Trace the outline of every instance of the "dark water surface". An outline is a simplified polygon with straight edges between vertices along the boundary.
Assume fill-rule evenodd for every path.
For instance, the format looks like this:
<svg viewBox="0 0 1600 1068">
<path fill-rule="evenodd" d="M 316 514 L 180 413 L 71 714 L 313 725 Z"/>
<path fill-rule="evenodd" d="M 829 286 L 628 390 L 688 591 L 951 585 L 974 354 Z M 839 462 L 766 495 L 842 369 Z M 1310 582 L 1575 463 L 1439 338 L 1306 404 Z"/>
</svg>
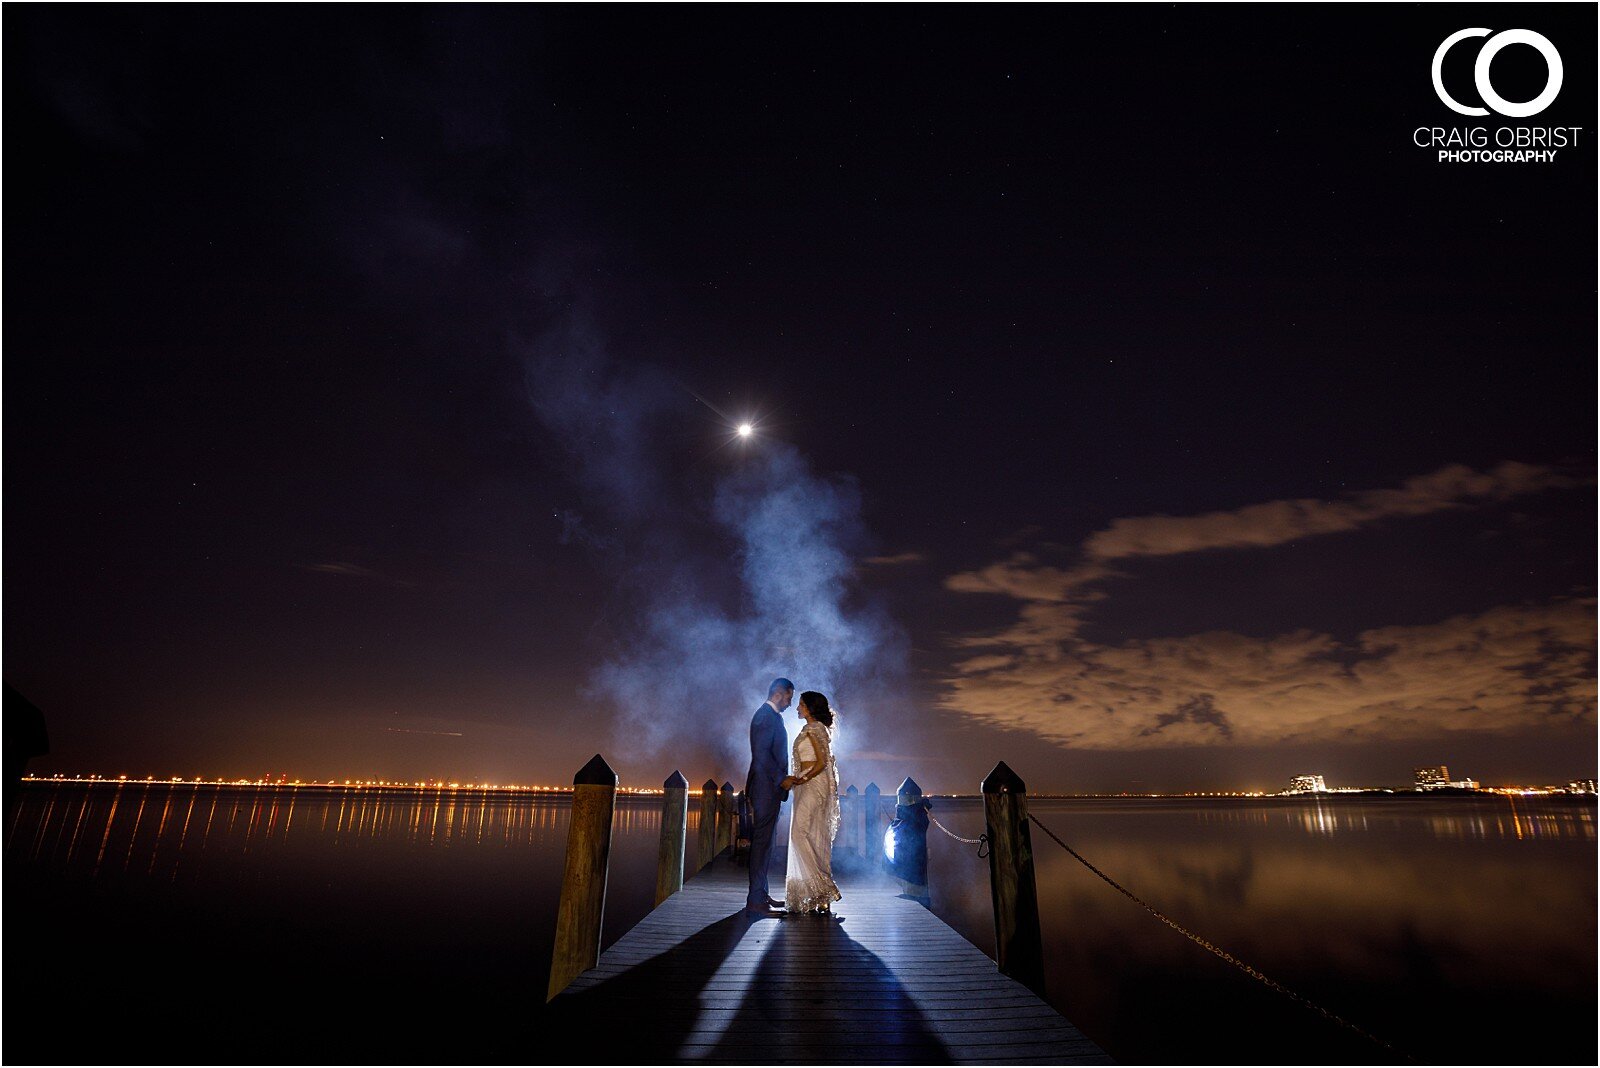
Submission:
<svg viewBox="0 0 1600 1068">
<path fill-rule="evenodd" d="M 290 790 L 130 784 L 123 786 L 29 786 L 6 831 L 4 1060 L 9 1063 L 605 1061 L 604 1047 L 572 1052 L 541 1042 L 536 1023 L 547 977 L 568 815 L 566 799 L 550 796 Z M 1156 907 L 1314 1001 L 1430 1063 L 1594 1063 L 1596 1052 L 1596 847 L 1594 804 L 1546 799 L 1338 799 L 1034 801 L 1033 811 L 1076 849 Z M 1166 927 L 1035 833 L 1050 1000 L 1114 1056 L 1128 1063 L 1337 1063 L 1394 1061 L 1394 1057 L 1274 993 Z M 622 797 L 618 804 L 604 939 L 608 945 L 650 909 L 660 802 Z M 988 953 L 993 949 L 986 861 L 935 832 L 930 845 L 934 910 Z M 983 827 L 979 802 L 937 799 L 935 813 L 952 831 L 971 836 Z"/>
<path fill-rule="evenodd" d="M 1596 838 L 1593 800 L 1393 797 L 1030 801 L 1031 812 L 1088 860 L 1160 911 L 1297 993 L 1385 1040 L 1419 1062 L 1462 1064 L 1594 1064 L 1596 1055 Z M 1033 828 L 1050 1002 L 1114 1056 L 1128 1063 L 1392 1063 L 1398 1058 L 1272 991 L 1172 930 L 1107 885 Z M 930 872 L 935 911 L 992 956 L 993 934 L 988 888 L 973 850 L 932 834 Z M 936 800 L 935 815 L 953 831 L 971 837 L 983 828 L 980 802 Z"/>
</svg>

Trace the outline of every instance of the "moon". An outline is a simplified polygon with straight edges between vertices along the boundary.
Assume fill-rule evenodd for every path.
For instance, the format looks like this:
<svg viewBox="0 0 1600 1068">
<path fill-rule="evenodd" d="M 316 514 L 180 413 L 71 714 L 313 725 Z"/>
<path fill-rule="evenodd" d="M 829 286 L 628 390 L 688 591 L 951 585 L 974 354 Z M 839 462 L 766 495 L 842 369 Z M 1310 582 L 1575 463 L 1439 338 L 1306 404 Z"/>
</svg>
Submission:
<svg viewBox="0 0 1600 1068">
<path fill-rule="evenodd" d="M 737 428 L 738 435 L 742 438 L 747 438 L 751 436 L 753 432 L 753 428 L 751 424 L 747 423 L 742 423 Z"/>
</svg>

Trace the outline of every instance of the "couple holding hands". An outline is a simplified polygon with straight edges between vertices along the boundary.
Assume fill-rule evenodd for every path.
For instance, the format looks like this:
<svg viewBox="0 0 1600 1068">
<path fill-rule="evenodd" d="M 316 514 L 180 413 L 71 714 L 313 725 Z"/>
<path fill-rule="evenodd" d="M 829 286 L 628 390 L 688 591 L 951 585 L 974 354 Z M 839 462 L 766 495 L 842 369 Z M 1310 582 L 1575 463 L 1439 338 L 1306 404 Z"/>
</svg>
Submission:
<svg viewBox="0 0 1600 1068">
<path fill-rule="evenodd" d="M 771 682 L 767 699 L 756 711 L 750 727 L 751 763 L 745 786 L 753 821 L 750 841 L 749 890 L 744 913 L 753 918 L 811 914 L 831 917 L 831 903 L 842 898 L 832 876 L 831 855 L 840 820 L 837 768 L 831 751 L 835 716 L 825 695 L 812 690 L 800 693 L 797 714 L 804 724 L 790 751 L 781 714 L 795 698 L 794 684 L 781 676 Z M 768 869 L 780 806 L 792 790 L 794 796 L 786 876 L 785 899 L 781 902 L 769 896 Z"/>
</svg>

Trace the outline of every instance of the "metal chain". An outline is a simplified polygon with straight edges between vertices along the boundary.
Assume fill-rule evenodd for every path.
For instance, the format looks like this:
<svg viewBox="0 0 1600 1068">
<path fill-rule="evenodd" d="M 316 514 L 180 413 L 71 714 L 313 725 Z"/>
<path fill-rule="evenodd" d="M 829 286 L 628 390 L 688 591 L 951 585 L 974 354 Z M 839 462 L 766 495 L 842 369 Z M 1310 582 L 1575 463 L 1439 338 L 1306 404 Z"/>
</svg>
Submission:
<svg viewBox="0 0 1600 1068">
<path fill-rule="evenodd" d="M 986 839 L 988 835 L 983 835 L 976 839 L 968 838 L 957 835 L 947 829 L 929 812 L 928 817 L 932 824 L 949 837 L 964 844 L 975 845 L 982 844 Z"/>
<path fill-rule="evenodd" d="M 1083 865 L 1113 888 L 1143 908 L 1160 921 L 1226 962 L 1232 964 L 1271 989 L 1312 1010 L 1334 1023 L 1347 1029 L 1409 1061 L 1410 1057 L 1383 1040 L 1280 984 L 1231 954 L 1176 922 L 1137 896 L 1097 868 L 1030 813 L 1027 818 Z"/>
<path fill-rule="evenodd" d="M 975 839 L 959 836 L 947 829 L 929 812 L 928 817 L 931 823 L 947 836 L 960 843 L 979 846 L 978 857 L 983 858 L 988 857 L 988 837 L 986 833 Z"/>
</svg>

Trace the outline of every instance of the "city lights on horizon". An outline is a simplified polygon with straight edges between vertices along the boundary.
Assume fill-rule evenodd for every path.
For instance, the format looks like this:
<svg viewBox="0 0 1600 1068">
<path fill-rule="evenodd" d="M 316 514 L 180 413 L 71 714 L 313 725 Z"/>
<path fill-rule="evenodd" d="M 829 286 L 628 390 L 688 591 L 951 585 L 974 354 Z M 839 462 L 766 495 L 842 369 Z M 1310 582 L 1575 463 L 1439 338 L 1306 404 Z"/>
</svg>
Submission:
<svg viewBox="0 0 1600 1068">
<path fill-rule="evenodd" d="M 223 778 L 50 773 L 46 775 L 24 774 L 22 782 L 98 785 L 176 785 L 286 789 L 424 790 L 473 793 L 546 794 L 571 794 L 573 785 L 486 783 L 428 779 L 410 781 L 383 779 L 301 779 L 284 776 Z M 1041 791 L 1030 795 L 1037 798 L 1256 798 L 1374 794 L 1403 795 L 1438 792 L 1437 788 L 1420 785 L 1412 788 L 1326 786 L 1321 775 L 1296 775 L 1288 788 L 1277 790 L 1229 790 L 1073 792 Z M 1598 789 L 1594 778 L 1572 780 L 1565 784 L 1474 786 L 1452 789 L 1451 793 L 1514 796 L 1595 795 Z M 618 784 L 618 794 L 659 797 L 665 791 L 659 786 L 643 787 Z M 978 794 L 928 792 L 927 797 L 964 798 Z"/>
<path fill-rule="evenodd" d="M 1303 774 L 1294 776 L 1286 788 L 1276 792 L 1275 796 L 1381 793 L 1479 793 L 1530 796 L 1562 794 L 1595 795 L 1597 783 L 1594 778 L 1571 779 L 1564 785 L 1545 785 L 1535 786 L 1519 785 L 1485 786 L 1473 778 L 1452 779 L 1447 765 L 1419 766 L 1414 769 L 1413 787 L 1408 789 L 1339 786 L 1330 788 L 1321 774 Z"/>
<path fill-rule="evenodd" d="M 515 793 L 571 793 L 572 785 L 512 784 L 466 782 L 431 779 L 414 781 L 359 779 L 304 779 L 283 777 L 237 778 L 171 777 L 54 773 L 47 775 L 24 775 L 22 782 L 124 785 L 192 785 L 279 788 L 343 788 Z M 665 791 L 660 787 L 635 787 L 618 784 L 618 793 L 644 795 L 660 795 Z"/>
</svg>

